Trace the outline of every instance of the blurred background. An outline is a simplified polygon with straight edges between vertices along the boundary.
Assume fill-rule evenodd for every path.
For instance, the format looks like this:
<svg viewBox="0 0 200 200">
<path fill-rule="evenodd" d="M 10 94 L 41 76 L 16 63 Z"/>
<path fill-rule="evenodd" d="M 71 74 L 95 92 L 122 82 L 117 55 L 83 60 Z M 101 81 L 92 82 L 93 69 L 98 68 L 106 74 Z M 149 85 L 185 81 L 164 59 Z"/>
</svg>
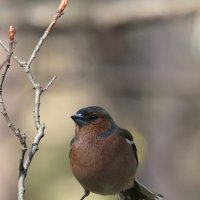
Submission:
<svg viewBox="0 0 200 200">
<path fill-rule="evenodd" d="M 55 199 L 64 200 L 68 199 L 77 200 L 82 196 L 83 190 L 71 173 L 68 156 L 70 141 L 74 134 L 74 123 L 70 118 L 79 108 L 91 105 L 98 105 L 103 107 L 111 113 L 117 124 L 131 131 L 135 139 L 138 148 L 140 164 L 137 177 L 141 182 L 155 191 L 164 195 L 166 200 L 200 200 L 200 175 L 199 171 L 200 161 L 200 17 L 199 13 L 200 1 L 194 0 L 71 0 L 64 14 L 44 44 L 32 66 L 32 71 L 37 79 L 44 87 L 54 75 L 58 77 L 50 89 L 42 96 L 41 107 L 41 121 L 46 124 L 45 136 L 40 143 L 40 148 L 33 160 L 26 181 L 26 200 L 51 200 Z M 0 37 L 3 41 L 8 42 L 7 35 L 9 25 L 13 25 L 17 30 L 15 53 L 23 60 L 27 60 L 31 54 L 33 49 L 56 11 L 59 0 L 28 1 L 22 0 L 0 0 Z M 6 78 L 4 86 L 4 98 L 8 113 L 16 126 L 26 133 L 29 147 L 36 133 L 34 126 L 33 115 L 34 92 L 24 72 L 13 60 L 12 65 Z M 20 156 L 20 147 L 17 139 L 9 129 L 3 118 L 0 114 L 0 199 L 9 200 L 16 199 L 19 156 Z M 87 199 L 108 200 L 114 200 L 116 196 L 101 196 L 93 194 Z M 5 51 L 0 46 L 0 60 L 4 60 L 6 55 Z"/>
</svg>

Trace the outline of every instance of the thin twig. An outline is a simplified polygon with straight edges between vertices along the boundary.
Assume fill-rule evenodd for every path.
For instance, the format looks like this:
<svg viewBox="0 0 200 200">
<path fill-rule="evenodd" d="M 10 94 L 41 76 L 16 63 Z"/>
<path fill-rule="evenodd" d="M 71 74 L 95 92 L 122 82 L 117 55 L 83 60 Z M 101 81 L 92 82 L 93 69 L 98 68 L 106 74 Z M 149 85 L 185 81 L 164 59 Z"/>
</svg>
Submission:
<svg viewBox="0 0 200 200">
<path fill-rule="evenodd" d="M 47 91 L 49 88 L 53 83 L 57 77 L 55 75 L 49 82 L 42 90 L 42 92 Z"/>
<path fill-rule="evenodd" d="M 45 31 L 43 35 L 40 39 L 38 43 L 32 53 L 26 65 L 26 70 L 28 71 L 33 60 L 35 59 L 36 55 L 40 49 L 44 41 L 47 37 L 50 32 L 56 23 L 59 18 L 64 14 L 63 12 L 66 6 L 67 6 L 68 0 L 62 0 L 58 8 L 58 10 L 57 12 L 54 16 L 51 22 Z"/>
<path fill-rule="evenodd" d="M 12 59 L 13 57 L 15 61 L 21 66 L 23 66 L 25 63 L 25 61 L 20 60 L 13 52 L 12 54 Z M 6 45 L 2 40 L 0 40 L 0 44 L 3 48 L 5 51 L 9 52 L 9 49 Z"/>
<path fill-rule="evenodd" d="M 10 58 L 12 54 L 10 52 L 7 56 L 7 57 L 0 66 L 0 71 L 6 63 L 7 63 Z"/>
</svg>

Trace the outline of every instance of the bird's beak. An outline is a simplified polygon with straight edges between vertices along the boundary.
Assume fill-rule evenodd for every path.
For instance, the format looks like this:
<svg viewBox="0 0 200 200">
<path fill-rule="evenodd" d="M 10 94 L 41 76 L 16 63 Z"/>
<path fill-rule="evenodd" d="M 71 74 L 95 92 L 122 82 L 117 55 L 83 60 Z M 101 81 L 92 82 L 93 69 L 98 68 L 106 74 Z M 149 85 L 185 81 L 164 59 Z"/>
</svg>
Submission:
<svg viewBox="0 0 200 200">
<path fill-rule="evenodd" d="M 86 124 L 86 120 L 83 115 L 79 114 L 75 114 L 77 115 L 72 115 L 71 117 L 77 125 L 82 126 Z"/>
</svg>

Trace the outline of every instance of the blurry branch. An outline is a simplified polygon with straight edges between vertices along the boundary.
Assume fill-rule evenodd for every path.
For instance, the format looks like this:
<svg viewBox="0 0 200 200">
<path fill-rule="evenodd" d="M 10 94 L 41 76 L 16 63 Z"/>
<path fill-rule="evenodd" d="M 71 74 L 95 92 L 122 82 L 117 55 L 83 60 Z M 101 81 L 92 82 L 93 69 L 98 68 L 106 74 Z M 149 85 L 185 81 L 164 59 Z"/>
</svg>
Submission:
<svg viewBox="0 0 200 200">
<path fill-rule="evenodd" d="M 199 11 L 200 5 L 200 0 L 148 0 L 130 1 L 115 0 L 111 1 L 74 1 L 72 6 L 70 10 L 59 25 L 57 26 L 63 29 L 70 27 L 82 26 L 96 26 L 94 27 L 102 26 L 109 27 L 121 25 L 128 23 L 137 23 L 160 20 L 164 20 L 172 18 L 181 17 L 194 13 Z M 49 2 L 48 7 L 46 3 L 43 5 L 32 2 L 26 4 L 20 5 L 23 9 L 31 11 L 29 13 L 25 12 L 19 14 L 15 6 L 9 6 L 9 10 L 3 8 L 0 13 L 0 18 L 4 19 L 2 16 L 9 15 L 6 13 L 11 13 L 17 25 L 23 27 L 25 23 L 25 25 L 38 28 L 43 28 L 48 22 L 48 17 L 41 14 L 51 12 L 54 8 L 54 3 Z M 29 17 L 31 14 L 31 18 Z"/>
<path fill-rule="evenodd" d="M 8 125 L 18 138 L 21 145 L 21 154 L 19 166 L 18 190 L 18 200 L 24 200 L 25 188 L 25 181 L 29 167 L 34 156 L 38 149 L 39 144 L 43 136 L 44 136 L 45 124 L 40 121 L 40 101 L 43 91 L 47 91 L 48 89 L 53 83 L 56 78 L 56 76 L 53 77 L 47 85 L 43 89 L 40 84 L 40 83 L 36 80 L 31 71 L 31 66 L 32 62 L 36 56 L 41 47 L 43 43 L 62 14 L 66 6 L 67 6 L 68 0 L 62 0 L 59 6 L 57 11 L 49 25 L 43 35 L 34 49 L 28 61 L 21 61 L 17 56 L 13 55 L 13 46 L 15 35 L 15 30 L 11 25 L 9 31 L 9 49 L 2 40 L 0 42 L 1 46 L 8 52 L 7 56 L 0 66 L 0 71 L 5 65 L 5 69 L 0 80 L 0 110 L 4 117 Z M 33 87 L 35 92 L 34 118 L 36 130 L 36 135 L 29 150 L 29 154 L 26 156 L 27 147 L 26 142 L 26 135 L 21 133 L 20 129 L 15 127 L 10 118 L 5 106 L 3 96 L 3 86 L 6 75 L 10 66 L 11 57 L 13 57 L 18 64 L 22 67 Z"/>
</svg>

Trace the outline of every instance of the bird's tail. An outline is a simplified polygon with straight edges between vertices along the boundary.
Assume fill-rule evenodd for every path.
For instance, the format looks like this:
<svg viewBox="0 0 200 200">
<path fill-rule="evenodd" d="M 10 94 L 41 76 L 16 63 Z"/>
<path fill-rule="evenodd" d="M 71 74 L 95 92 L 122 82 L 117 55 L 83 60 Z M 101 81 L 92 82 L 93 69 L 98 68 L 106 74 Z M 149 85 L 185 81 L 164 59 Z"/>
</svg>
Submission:
<svg viewBox="0 0 200 200">
<path fill-rule="evenodd" d="M 119 200 L 160 200 L 164 198 L 161 194 L 155 193 L 146 188 L 145 186 L 140 183 L 136 180 L 134 180 L 134 187 L 127 190 L 121 192 L 117 195 L 118 199 Z"/>
</svg>

